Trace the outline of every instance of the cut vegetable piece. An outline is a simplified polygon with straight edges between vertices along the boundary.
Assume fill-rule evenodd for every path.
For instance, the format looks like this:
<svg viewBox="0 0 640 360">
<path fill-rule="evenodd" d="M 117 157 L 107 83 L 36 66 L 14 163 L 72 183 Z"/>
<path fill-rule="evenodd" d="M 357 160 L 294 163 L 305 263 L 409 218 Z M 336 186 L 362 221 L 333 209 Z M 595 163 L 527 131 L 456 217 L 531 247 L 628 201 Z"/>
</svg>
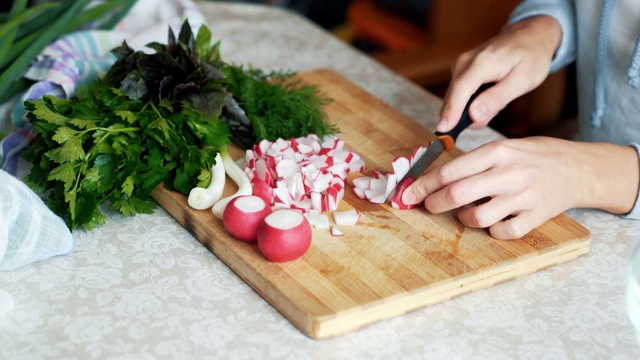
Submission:
<svg viewBox="0 0 640 360">
<path fill-rule="evenodd" d="M 244 170 L 249 177 L 261 179 L 274 189 L 273 208 L 293 208 L 305 211 L 312 209 L 322 210 L 337 209 L 339 202 L 344 198 L 344 185 L 346 177 L 353 167 L 360 169 L 364 167 L 364 161 L 356 154 L 350 151 L 343 150 L 344 142 L 333 135 L 324 137 L 320 139 L 314 133 L 307 136 L 288 140 L 278 139 L 273 142 L 261 142 L 253 147 L 252 152 L 246 151 L 246 160 L 247 166 Z M 358 161 L 355 165 L 345 162 L 346 158 L 350 161 Z"/>
<path fill-rule="evenodd" d="M 402 201 L 402 196 L 407 187 L 409 187 L 414 181 L 415 183 L 415 178 L 411 177 L 406 177 L 400 184 L 397 192 L 395 196 L 391 199 L 391 204 L 394 209 L 403 210 L 416 208 L 418 204 L 405 205 Z"/>
<path fill-rule="evenodd" d="M 358 210 L 354 208 L 354 209 L 345 210 L 341 211 L 337 211 L 333 212 L 334 222 L 338 225 L 355 225 L 360 221 L 361 214 Z"/>
<path fill-rule="evenodd" d="M 260 225 L 267 215 L 272 213 L 271 207 L 260 197 L 252 195 L 244 195 L 233 198 L 225 208 L 222 219 L 224 228 L 236 239 L 247 242 L 257 242 L 258 230 Z"/>
<path fill-rule="evenodd" d="M 263 180 L 256 178 L 252 178 L 251 182 L 253 190 L 252 194 L 261 198 L 269 205 L 273 205 L 273 191 L 270 185 Z"/>
<path fill-rule="evenodd" d="M 412 154 L 409 159 L 411 165 L 425 153 L 423 152 L 426 152 L 428 148 L 427 147 L 419 146 L 415 148 Z"/>
<path fill-rule="evenodd" d="M 258 246 L 263 255 L 269 260 L 275 262 L 282 262 L 291 261 L 299 258 L 306 253 L 311 244 L 312 233 L 310 224 L 307 219 L 300 211 L 284 209 L 275 211 L 263 219 L 259 227 L 257 239 Z"/>
<path fill-rule="evenodd" d="M 392 192 L 396 185 L 398 181 L 398 178 L 395 173 L 391 172 L 393 173 L 389 173 L 387 177 L 387 185 L 384 195 L 385 193 L 385 197 L 389 195 Z"/>
<path fill-rule="evenodd" d="M 332 236 L 343 236 L 344 234 L 343 232 L 336 227 L 334 226 L 332 226 L 330 230 Z"/>
<path fill-rule="evenodd" d="M 410 167 L 410 163 L 408 159 L 404 157 L 399 157 L 395 159 L 394 159 L 392 163 L 392 166 L 397 179 L 402 179 L 407 172 L 409 171 Z"/>
<path fill-rule="evenodd" d="M 329 229 L 330 227 L 330 222 L 328 216 L 324 214 L 319 214 L 315 225 L 315 228 L 320 229 Z"/>
</svg>

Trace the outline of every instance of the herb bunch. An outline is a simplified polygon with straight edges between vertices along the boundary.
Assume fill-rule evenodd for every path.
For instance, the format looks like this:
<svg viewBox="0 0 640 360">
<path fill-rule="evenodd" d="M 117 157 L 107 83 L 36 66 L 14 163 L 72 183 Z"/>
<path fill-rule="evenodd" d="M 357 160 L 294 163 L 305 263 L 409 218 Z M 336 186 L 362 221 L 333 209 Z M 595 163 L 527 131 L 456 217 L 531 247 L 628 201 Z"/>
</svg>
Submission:
<svg viewBox="0 0 640 360">
<path fill-rule="evenodd" d="M 312 133 L 321 136 L 337 133 L 337 127 L 329 122 L 323 109 L 326 104 L 332 101 L 316 85 L 305 83 L 295 77 L 295 72 L 274 71 L 266 73 L 260 69 L 246 69 L 240 66 L 233 66 L 228 65 L 220 67 L 225 76 L 224 81 L 229 92 L 233 94 L 239 106 L 245 111 L 249 125 L 236 118 L 230 118 L 226 116 L 232 107 L 228 106 L 223 109 L 223 119 L 229 127 L 233 140 L 246 150 L 262 139 L 274 141 L 279 138 L 288 139 L 307 135 Z"/>
<path fill-rule="evenodd" d="M 194 186 L 210 183 L 210 169 L 220 148 L 229 144 L 228 128 L 216 118 L 221 112 L 226 92 L 220 82 L 222 75 L 213 65 L 217 61 L 217 44 L 211 47 L 208 29 L 201 27 L 196 41 L 186 21 L 181 30 L 177 42 L 170 29 L 168 45 L 152 44 L 155 54 L 134 53 L 125 43 L 114 51 L 118 60 L 104 77 L 79 90 L 77 99 L 64 99 L 48 96 L 25 103 L 30 121 L 37 129 L 37 135 L 25 156 L 34 166 L 25 181 L 35 192 L 42 193 L 50 190 L 47 203 L 52 210 L 63 218 L 69 228 L 82 227 L 90 229 L 107 220 L 99 206 L 107 201 L 109 207 L 127 215 L 151 212 L 156 205 L 149 195 L 161 182 L 169 189 L 188 193 Z M 209 46 L 199 54 L 197 47 L 205 45 Z"/>
<path fill-rule="evenodd" d="M 210 30 L 203 25 L 195 35 L 185 20 L 177 38 L 170 28 L 167 44 L 153 43 L 147 45 L 156 52 L 150 54 L 130 48 L 126 43 L 112 50 L 117 60 L 104 76 L 79 90 L 76 99 L 62 99 L 51 96 L 25 102 L 29 119 L 37 131 L 34 141 L 24 156 L 34 166 L 25 181 L 36 193 L 48 193 L 47 205 L 64 220 L 69 228 L 82 227 L 90 229 L 107 221 L 101 209 L 103 204 L 125 215 L 152 212 L 156 205 L 150 194 L 159 184 L 187 195 L 195 186 L 207 187 L 211 180 L 211 168 L 219 151 L 233 140 L 246 149 L 263 139 L 292 138 L 314 133 L 321 136 L 336 132 L 335 127 L 328 123 L 322 106 L 330 101 L 318 88 L 293 79 L 294 73 L 273 72 L 269 74 L 225 63 L 220 59 L 220 42 L 212 45 Z"/>
</svg>

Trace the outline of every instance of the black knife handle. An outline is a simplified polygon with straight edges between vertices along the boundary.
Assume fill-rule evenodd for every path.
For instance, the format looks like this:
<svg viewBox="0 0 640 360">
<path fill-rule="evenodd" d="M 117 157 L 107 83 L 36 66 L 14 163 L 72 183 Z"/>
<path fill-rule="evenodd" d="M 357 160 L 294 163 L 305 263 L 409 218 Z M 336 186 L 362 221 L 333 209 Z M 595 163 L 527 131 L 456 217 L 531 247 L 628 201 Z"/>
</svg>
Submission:
<svg viewBox="0 0 640 360">
<path fill-rule="evenodd" d="M 455 142 L 462 131 L 469 127 L 473 122 L 469 115 L 469 109 L 470 105 L 477 96 L 481 93 L 495 84 L 494 82 L 492 82 L 481 85 L 475 93 L 471 96 L 464 109 L 460 119 L 453 129 L 449 131 L 444 133 L 440 132 L 436 132 L 435 135 L 442 140 L 445 144 L 445 149 L 448 151 L 452 150 L 455 145 Z"/>
</svg>

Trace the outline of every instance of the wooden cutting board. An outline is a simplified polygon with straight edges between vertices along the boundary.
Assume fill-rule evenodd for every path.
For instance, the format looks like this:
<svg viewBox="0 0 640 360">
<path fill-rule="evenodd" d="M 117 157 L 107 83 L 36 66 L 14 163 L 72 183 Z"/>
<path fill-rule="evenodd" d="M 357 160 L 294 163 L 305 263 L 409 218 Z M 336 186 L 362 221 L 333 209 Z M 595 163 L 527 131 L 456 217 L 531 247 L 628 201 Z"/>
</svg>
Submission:
<svg viewBox="0 0 640 360">
<path fill-rule="evenodd" d="M 260 253 L 256 245 L 235 240 L 226 233 L 221 222 L 208 210 L 198 211 L 188 207 L 185 196 L 158 187 L 153 196 L 161 206 L 304 333 L 313 338 L 323 338 L 336 335 L 389 318 L 574 259 L 589 252 L 590 232 L 565 214 L 552 219 L 520 240 L 504 241 L 492 239 L 485 230 L 464 228 L 455 217 L 455 211 L 434 216 L 421 208 L 407 211 L 394 210 L 388 205 L 371 204 L 354 196 L 349 184 L 339 210 L 355 207 L 362 212 L 361 222 L 354 226 L 339 226 L 345 236 L 334 237 L 325 229 L 314 229 L 311 249 L 301 258 L 292 262 L 281 264 L 269 262 Z M 416 146 L 426 144 L 435 137 L 433 133 L 331 70 L 321 69 L 300 74 L 304 81 L 318 85 L 335 101 L 326 107 L 330 121 L 338 125 L 340 132 L 338 136 L 346 142 L 346 148 L 352 149 L 364 158 L 369 169 L 390 172 L 392 160 L 398 156 L 408 156 Z M 441 156 L 436 165 L 461 154 L 459 149 Z M 227 181 L 226 195 L 237 189 L 231 181 Z"/>
</svg>

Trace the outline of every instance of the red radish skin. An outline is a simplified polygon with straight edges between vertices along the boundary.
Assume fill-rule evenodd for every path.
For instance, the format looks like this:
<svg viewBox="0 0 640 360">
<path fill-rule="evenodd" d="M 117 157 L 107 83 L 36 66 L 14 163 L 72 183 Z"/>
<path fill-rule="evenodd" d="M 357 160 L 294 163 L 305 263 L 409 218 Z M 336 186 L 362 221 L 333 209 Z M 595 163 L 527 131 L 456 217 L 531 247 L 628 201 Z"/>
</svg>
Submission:
<svg viewBox="0 0 640 360">
<path fill-rule="evenodd" d="M 272 209 L 261 197 L 252 195 L 243 195 L 232 199 L 227 205 L 223 213 L 222 219 L 224 228 L 236 239 L 247 242 L 257 242 L 259 227 L 267 215 L 272 214 Z"/>
<path fill-rule="evenodd" d="M 406 177 L 401 183 L 395 196 L 391 199 L 391 204 L 394 209 L 404 210 L 416 208 L 418 204 L 406 205 L 402 202 L 402 196 L 407 187 L 409 187 L 416 179 L 412 177 Z"/>
<path fill-rule="evenodd" d="M 310 247 L 312 235 L 312 229 L 307 219 L 300 211 L 287 209 L 284 209 L 275 211 L 266 217 L 261 223 L 259 227 L 257 240 L 258 246 L 263 255 L 269 260 L 273 262 L 285 262 L 297 259 L 304 255 Z"/>
</svg>

